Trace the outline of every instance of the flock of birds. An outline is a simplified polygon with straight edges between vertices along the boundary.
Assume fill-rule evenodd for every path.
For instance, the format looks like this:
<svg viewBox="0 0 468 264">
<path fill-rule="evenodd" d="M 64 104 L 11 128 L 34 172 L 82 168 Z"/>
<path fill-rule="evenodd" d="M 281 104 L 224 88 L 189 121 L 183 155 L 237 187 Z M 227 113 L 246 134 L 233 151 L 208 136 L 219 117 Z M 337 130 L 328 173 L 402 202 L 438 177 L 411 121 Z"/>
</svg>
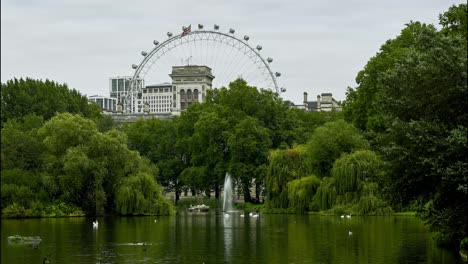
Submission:
<svg viewBox="0 0 468 264">
<path fill-rule="evenodd" d="M 347 219 L 351 219 L 352 215 L 351 217 L 351 214 L 346 214 L 348 215 L 341 215 L 341 217 L 342 219 L 346 217 Z M 348 232 L 349 237 L 350 235 L 351 237 L 353 233 L 350 229 Z"/>
<path fill-rule="evenodd" d="M 250 212 L 249 215 L 251 217 L 255 218 L 259 217 L 259 214 L 258 213 L 254 213 Z M 224 213 L 224 218 L 228 218 L 231 216 L 227 213 Z M 246 216 L 243 214 L 241 214 L 240 217 L 242 217 L 242 218 Z"/>
</svg>

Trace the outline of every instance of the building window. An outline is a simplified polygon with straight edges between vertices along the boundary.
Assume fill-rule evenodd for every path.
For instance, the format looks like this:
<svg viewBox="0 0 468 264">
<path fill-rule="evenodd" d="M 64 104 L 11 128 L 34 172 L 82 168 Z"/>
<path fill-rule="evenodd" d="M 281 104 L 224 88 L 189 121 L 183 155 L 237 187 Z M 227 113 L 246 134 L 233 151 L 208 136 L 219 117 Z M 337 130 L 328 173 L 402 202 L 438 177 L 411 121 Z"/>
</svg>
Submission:
<svg viewBox="0 0 468 264">
<path fill-rule="evenodd" d="M 117 91 L 117 80 L 116 79 L 112 79 L 112 91 Z"/>
<path fill-rule="evenodd" d="M 188 89 L 187 92 L 187 99 L 190 99 L 188 100 L 192 99 L 192 93 L 191 89 Z"/>
<path fill-rule="evenodd" d="M 118 90 L 121 91 L 125 91 L 124 86 L 124 80 L 122 79 L 118 79 Z"/>
<path fill-rule="evenodd" d="M 194 92 L 194 99 L 197 100 L 198 100 L 198 93 L 199 95 L 198 89 L 195 89 Z"/>
</svg>

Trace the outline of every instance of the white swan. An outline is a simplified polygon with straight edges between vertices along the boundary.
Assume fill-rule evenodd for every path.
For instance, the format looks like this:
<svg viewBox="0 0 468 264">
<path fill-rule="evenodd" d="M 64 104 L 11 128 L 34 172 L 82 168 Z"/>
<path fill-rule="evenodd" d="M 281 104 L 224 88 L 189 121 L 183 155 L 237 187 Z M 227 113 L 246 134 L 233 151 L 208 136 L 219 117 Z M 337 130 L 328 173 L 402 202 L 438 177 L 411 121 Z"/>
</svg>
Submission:
<svg viewBox="0 0 468 264">
<path fill-rule="evenodd" d="M 351 218 L 351 214 L 349 214 L 346 216 L 349 220 Z"/>
<path fill-rule="evenodd" d="M 341 214 L 341 218 L 344 218 L 346 216 L 342 215 Z"/>
<path fill-rule="evenodd" d="M 97 220 L 93 222 L 93 228 L 98 228 L 98 221 Z"/>
<path fill-rule="evenodd" d="M 229 216 L 229 214 L 225 213 L 224 216 L 226 218 L 230 217 Z"/>
<path fill-rule="evenodd" d="M 351 230 L 349 230 L 348 235 L 351 236 L 353 234 Z"/>
<path fill-rule="evenodd" d="M 240 217 L 244 217 L 244 214 L 241 214 Z"/>
<path fill-rule="evenodd" d="M 253 216 L 253 213 L 251 212 L 250 211 L 249 216 Z"/>
<path fill-rule="evenodd" d="M 255 214 L 251 216 L 255 218 L 260 216 L 258 215 L 260 214 Z"/>
</svg>

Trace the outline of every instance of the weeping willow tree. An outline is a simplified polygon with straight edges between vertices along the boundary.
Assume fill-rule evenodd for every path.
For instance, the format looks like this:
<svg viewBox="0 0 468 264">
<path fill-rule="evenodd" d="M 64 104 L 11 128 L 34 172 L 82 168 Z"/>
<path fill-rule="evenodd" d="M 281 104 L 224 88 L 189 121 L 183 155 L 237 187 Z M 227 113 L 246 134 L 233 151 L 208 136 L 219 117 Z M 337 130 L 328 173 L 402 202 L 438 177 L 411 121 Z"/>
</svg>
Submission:
<svg viewBox="0 0 468 264">
<path fill-rule="evenodd" d="M 293 208 L 298 213 L 303 213 L 309 210 L 309 206 L 321 182 L 316 176 L 308 176 L 288 182 L 287 186 L 288 190 L 289 207 Z"/>
<path fill-rule="evenodd" d="M 321 182 L 320 186 L 318 187 L 315 195 L 313 198 L 311 207 L 312 211 L 327 210 L 331 208 L 335 205 L 337 197 L 337 194 L 335 186 L 335 178 L 331 177 L 324 177 Z"/>
<path fill-rule="evenodd" d="M 384 163 L 373 151 L 367 150 L 361 150 L 350 154 L 346 154 L 334 162 L 332 173 L 335 180 L 335 184 L 337 196 L 337 204 L 349 204 L 356 205 L 356 211 L 360 214 L 385 214 L 391 212 L 391 210 L 382 199 L 379 193 L 379 187 L 378 182 L 382 179 L 384 171 Z"/>
<path fill-rule="evenodd" d="M 173 209 L 171 204 L 162 195 L 161 188 L 149 174 L 145 173 L 137 173 L 139 174 L 129 176 L 123 179 L 121 184 L 116 193 L 116 206 L 117 212 L 123 215 L 143 215 L 147 214 L 156 215 L 167 215 L 172 214 Z"/>
<path fill-rule="evenodd" d="M 267 203 L 267 207 L 272 208 L 288 208 L 288 187 L 287 185 L 289 181 L 306 176 L 308 172 L 304 162 L 304 158 L 305 148 L 302 146 L 295 146 L 295 148 L 283 150 L 280 149 L 272 151 L 269 158 L 270 161 L 266 177 Z"/>
</svg>

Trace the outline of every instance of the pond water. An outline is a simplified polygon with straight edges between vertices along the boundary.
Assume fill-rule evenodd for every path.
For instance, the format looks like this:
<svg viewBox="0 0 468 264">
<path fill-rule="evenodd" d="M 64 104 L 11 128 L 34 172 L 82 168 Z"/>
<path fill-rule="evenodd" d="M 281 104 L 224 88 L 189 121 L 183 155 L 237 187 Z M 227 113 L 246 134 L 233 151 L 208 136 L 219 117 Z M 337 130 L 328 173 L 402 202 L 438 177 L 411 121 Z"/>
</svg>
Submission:
<svg viewBox="0 0 468 264">
<path fill-rule="evenodd" d="M 246 212 L 244 217 L 239 216 L 245 212 L 231 212 L 228 218 L 220 212 L 213 211 L 208 213 L 195 213 L 183 212 L 171 217 L 111 217 L 99 218 L 99 227 L 94 230 L 92 224 L 95 218 L 60 218 L 11 220 L 3 219 L 1 223 L 1 263 L 42 263 L 45 258 L 50 259 L 52 263 L 252 263 L 460 263 L 457 254 L 436 247 L 427 228 L 419 218 L 408 216 L 354 216 L 350 219 L 333 216 L 301 215 L 261 215 L 255 219 Z M 17 235 L 26 236 L 40 236 L 42 240 L 38 247 L 8 243 L 8 236 Z"/>
</svg>

